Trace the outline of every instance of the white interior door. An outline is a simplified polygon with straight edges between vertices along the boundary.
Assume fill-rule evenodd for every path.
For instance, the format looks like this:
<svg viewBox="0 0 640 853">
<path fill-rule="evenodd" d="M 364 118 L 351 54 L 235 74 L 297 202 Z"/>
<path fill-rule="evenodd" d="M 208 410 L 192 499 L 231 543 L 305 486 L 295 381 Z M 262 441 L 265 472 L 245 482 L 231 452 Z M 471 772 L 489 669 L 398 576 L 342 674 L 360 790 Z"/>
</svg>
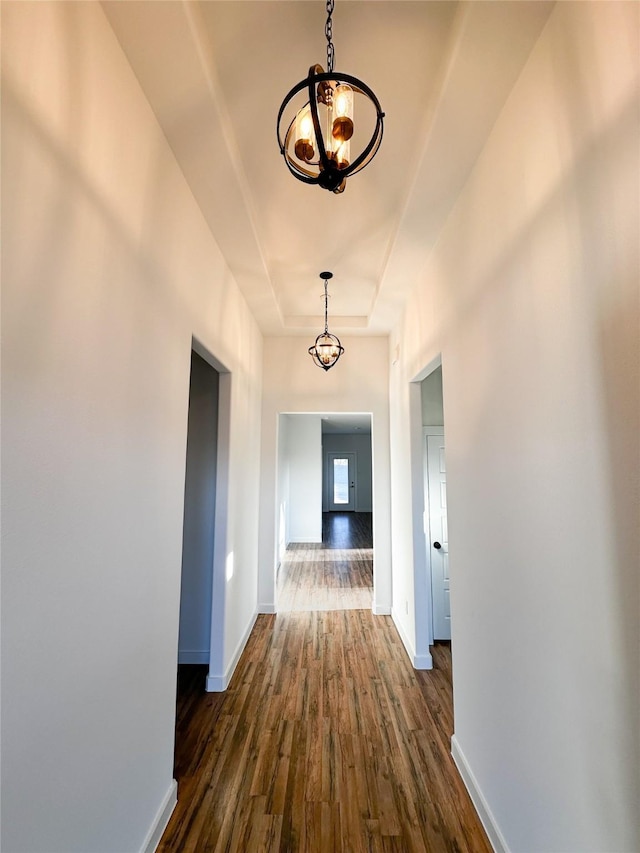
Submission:
<svg viewBox="0 0 640 853">
<path fill-rule="evenodd" d="M 451 627 L 447 514 L 446 487 L 446 473 L 444 435 L 428 435 L 427 440 L 428 503 L 429 535 L 428 547 L 431 559 L 431 575 L 433 610 L 434 640 L 451 640 Z"/>
<path fill-rule="evenodd" d="M 355 511 L 355 454 L 350 452 L 336 453 L 328 453 L 328 481 L 329 495 L 328 506 L 330 511 Z"/>
</svg>

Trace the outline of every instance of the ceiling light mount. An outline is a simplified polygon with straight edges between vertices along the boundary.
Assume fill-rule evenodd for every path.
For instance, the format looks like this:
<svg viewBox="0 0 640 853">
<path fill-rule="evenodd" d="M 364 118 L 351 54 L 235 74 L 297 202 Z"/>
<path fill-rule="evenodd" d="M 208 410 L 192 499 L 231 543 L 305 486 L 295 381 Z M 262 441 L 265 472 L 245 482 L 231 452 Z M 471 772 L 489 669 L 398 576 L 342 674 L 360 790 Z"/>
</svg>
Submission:
<svg viewBox="0 0 640 853">
<path fill-rule="evenodd" d="M 376 96 L 370 87 L 356 77 L 334 71 L 335 50 L 332 40 L 332 16 L 335 0 L 326 0 L 327 17 L 325 35 L 327 39 L 327 73 L 318 63 L 310 67 L 308 76 L 291 89 L 280 106 L 277 121 L 277 132 L 279 147 L 289 171 L 300 181 L 310 184 L 316 184 L 335 193 L 344 192 L 347 177 L 359 172 L 373 159 L 382 141 L 384 113 Z M 358 155 L 352 158 L 351 144 L 356 128 L 354 121 L 354 103 L 357 97 L 363 104 L 368 101 L 370 115 L 376 115 L 371 136 Z M 290 119 L 292 111 L 288 109 L 297 95 L 305 90 L 309 98 Z M 283 134 L 283 116 L 288 112 L 289 123 Z"/>
<path fill-rule="evenodd" d="M 325 321 L 324 332 L 317 336 L 314 344 L 308 350 L 315 364 L 327 371 L 337 363 L 344 350 L 339 339 L 328 331 L 328 282 L 334 275 L 330 272 L 325 271 L 320 273 L 320 277 L 324 282 L 324 293 Z"/>
</svg>

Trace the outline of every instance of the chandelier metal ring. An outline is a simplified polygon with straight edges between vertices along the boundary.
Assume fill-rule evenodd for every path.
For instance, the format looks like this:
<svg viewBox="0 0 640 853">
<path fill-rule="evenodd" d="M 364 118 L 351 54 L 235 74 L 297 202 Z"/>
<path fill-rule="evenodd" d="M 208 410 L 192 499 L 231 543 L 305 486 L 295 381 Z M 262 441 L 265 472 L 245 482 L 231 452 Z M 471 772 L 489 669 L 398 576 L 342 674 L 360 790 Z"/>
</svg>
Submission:
<svg viewBox="0 0 640 853">
<path fill-rule="evenodd" d="M 382 142 L 384 113 L 374 91 L 359 78 L 334 71 L 333 14 L 335 0 L 327 0 L 325 34 L 327 41 L 327 71 L 317 64 L 311 66 L 307 77 L 294 86 L 285 97 L 279 109 L 276 128 L 279 147 L 288 169 L 295 178 L 307 184 L 316 184 L 335 193 L 343 193 L 348 177 L 361 171 L 375 156 Z M 361 152 L 351 159 L 351 143 L 354 132 L 354 108 L 355 94 L 368 101 L 375 111 L 375 124 L 371 137 Z M 283 115 L 295 97 L 306 87 L 309 99 L 295 114 L 284 133 L 282 127 Z M 318 103 L 323 105 L 323 123 L 320 119 Z"/>
<path fill-rule="evenodd" d="M 384 126 L 384 113 L 377 97 L 371 88 L 365 83 L 352 75 L 332 72 L 316 71 L 321 66 L 312 66 L 308 76 L 293 87 L 285 97 L 280 107 L 277 119 L 277 133 L 280 150 L 291 173 L 300 180 L 306 183 L 323 185 L 323 172 L 336 172 L 335 178 L 340 177 L 339 185 L 343 179 L 360 171 L 371 161 L 377 152 L 382 141 Z M 337 85 L 345 83 L 351 86 L 354 92 L 364 95 L 371 101 L 376 113 L 376 122 L 371 138 L 360 154 L 346 167 L 339 169 L 327 155 L 326 141 L 323 136 L 318 113 L 316 93 L 318 85 L 329 82 Z M 293 136 L 297 117 L 294 115 L 283 137 L 281 125 L 283 115 L 294 97 L 305 88 L 308 88 L 309 100 L 301 109 L 310 109 L 317 144 L 319 161 L 323 168 L 317 172 L 311 171 L 295 160 L 289 150 Z"/>
</svg>

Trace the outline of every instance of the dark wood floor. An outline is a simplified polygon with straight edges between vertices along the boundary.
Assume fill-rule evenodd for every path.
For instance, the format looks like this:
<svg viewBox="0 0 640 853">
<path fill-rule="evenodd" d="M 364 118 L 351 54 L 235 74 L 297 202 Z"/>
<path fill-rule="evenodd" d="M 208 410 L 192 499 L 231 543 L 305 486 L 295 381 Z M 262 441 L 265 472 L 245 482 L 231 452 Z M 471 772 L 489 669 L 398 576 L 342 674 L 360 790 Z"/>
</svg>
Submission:
<svg viewBox="0 0 640 853">
<path fill-rule="evenodd" d="M 372 522 L 372 513 L 356 512 L 324 512 L 322 516 L 322 533 L 323 547 L 327 549 L 371 549 L 373 545 Z"/>
<path fill-rule="evenodd" d="M 203 693 L 206 667 L 183 667 L 179 674 L 175 776 L 178 781 L 178 803 L 158 851 L 206 851 L 336 853 L 375 851 L 457 851 L 461 853 L 488 853 L 491 849 L 450 756 L 450 739 L 453 727 L 450 647 L 439 643 L 433 650 L 435 669 L 419 673 L 412 668 L 390 617 L 373 616 L 370 609 L 311 610 L 260 616 L 225 694 Z"/>
</svg>

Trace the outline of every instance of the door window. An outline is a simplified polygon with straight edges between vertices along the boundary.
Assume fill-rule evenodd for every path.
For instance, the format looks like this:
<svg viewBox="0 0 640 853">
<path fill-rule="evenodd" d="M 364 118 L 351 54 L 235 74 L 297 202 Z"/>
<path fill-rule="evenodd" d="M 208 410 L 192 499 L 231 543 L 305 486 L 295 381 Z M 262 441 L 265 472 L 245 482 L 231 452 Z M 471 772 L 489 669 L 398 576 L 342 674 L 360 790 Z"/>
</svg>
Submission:
<svg viewBox="0 0 640 853">
<path fill-rule="evenodd" d="M 333 458 L 333 503 L 337 505 L 349 504 L 349 480 L 348 459 L 344 458 Z"/>
</svg>

